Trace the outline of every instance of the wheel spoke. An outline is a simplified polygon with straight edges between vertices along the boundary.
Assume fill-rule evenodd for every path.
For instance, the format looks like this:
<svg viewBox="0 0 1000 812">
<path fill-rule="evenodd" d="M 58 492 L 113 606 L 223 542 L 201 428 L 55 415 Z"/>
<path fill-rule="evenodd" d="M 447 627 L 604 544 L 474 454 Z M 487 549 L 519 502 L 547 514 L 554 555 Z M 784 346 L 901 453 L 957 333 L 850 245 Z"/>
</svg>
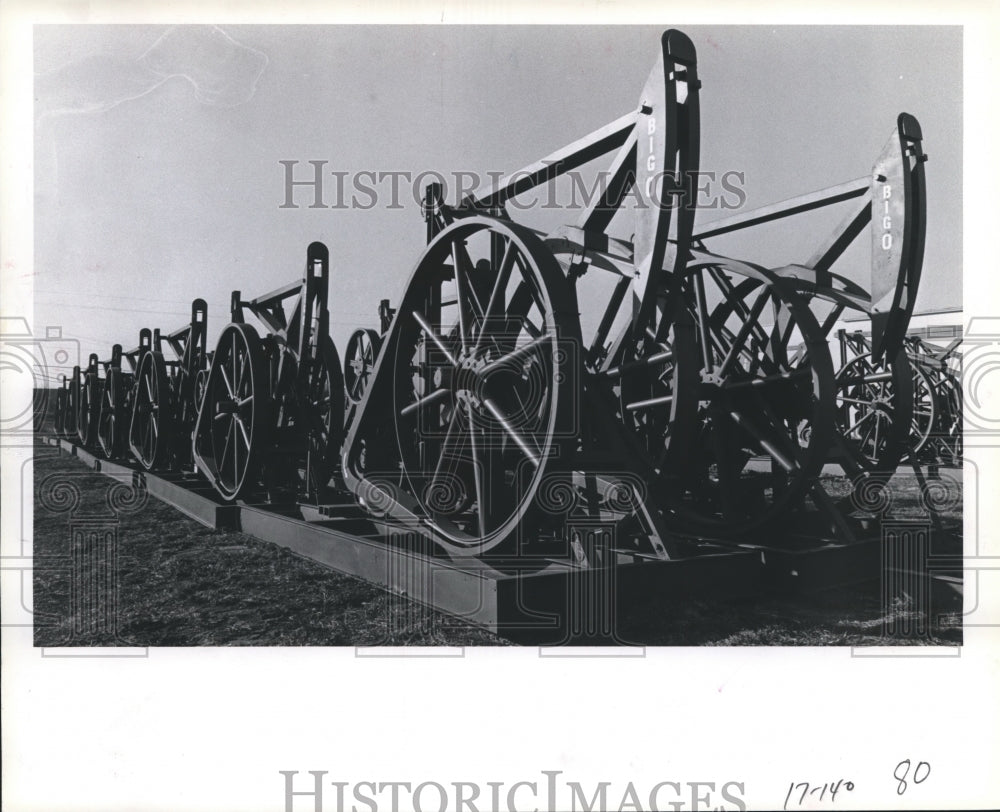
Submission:
<svg viewBox="0 0 1000 812">
<path fill-rule="evenodd" d="M 467 348 L 467 342 L 470 337 L 470 325 L 467 318 L 468 302 L 468 296 L 465 290 L 467 280 L 463 280 L 464 272 L 459 258 L 458 241 L 452 243 L 452 248 L 451 252 L 458 314 L 459 334 L 460 343 L 463 353 Z"/>
<path fill-rule="evenodd" d="M 487 508 L 483 486 L 482 477 L 480 452 L 476 438 L 477 430 L 474 423 L 474 417 L 471 405 L 466 401 L 466 408 L 469 421 L 469 441 L 472 452 L 472 461 L 473 475 L 477 504 L 477 510 L 478 528 L 480 537 L 485 537 L 487 533 L 487 527 L 486 516 Z"/>
<path fill-rule="evenodd" d="M 482 369 L 480 374 L 485 377 L 498 369 L 508 365 L 512 365 L 526 358 L 548 342 L 548 336 L 541 335 L 495 360 Z"/>
<path fill-rule="evenodd" d="M 236 397 L 233 388 L 236 384 L 237 378 L 237 362 L 238 358 L 237 337 L 237 331 L 233 329 L 231 337 L 231 354 L 230 361 L 232 368 L 232 378 L 227 380 L 227 387 L 229 390 L 230 397 Z"/>
<path fill-rule="evenodd" d="M 789 458 L 747 415 L 734 409 L 729 413 L 732 420 L 743 429 L 786 471 L 790 473 L 799 469 L 798 463 L 794 460 Z"/>
<path fill-rule="evenodd" d="M 232 447 L 233 469 L 233 485 L 234 489 L 238 487 L 239 483 L 239 460 L 240 438 L 236 430 L 239 421 L 234 417 L 231 429 L 233 437 Z"/>
<path fill-rule="evenodd" d="M 226 392 L 229 398 L 234 398 L 235 394 L 232 383 L 231 384 L 225 362 L 220 365 L 220 376 L 225 386 Z"/>
<path fill-rule="evenodd" d="M 665 396 L 661 396 L 639 401 L 637 401 L 626 404 L 626 410 L 634 412 L 672 403 L 674 398 L 672 394 Z"/>
<path fill-rule="evenodd" d="M 512 240 L 508 240 L 490 296 L 483 315 L 483 323 L 473 351 L 479 351 L 484 335 L 488 332 L 488 326 L 494 319 L 498 311 L 498 307 L 504 303 L 505 293 L 517 256 L 517 250 Z"/>
<path fill-rule="evenodd" d="M 472 339 L 472 332 L 473 322 L 478 320 L 479 326 L 479 332 L 482 332 L 483 312 L 483 306 L 478 297 L 472 277 L 473 265 L 464 243 L 460 240 L 456 240 L 452 245 L 452 261 L 455 266 L 455 298 L 458 306 L 459 330 L 466 340 L 462 345 L 463 350 L 468 348 L 468 341 Z M 478 344 L 478 333 L 476 341 Z"/>
<path fill-rule="evenodd" d="M 511 439 L 536 468 L 540 463 L 540 452 L 524 437 L 517 431 L 508 418 L 491 398 L 483 399 L 483 404 Z"/>
<path fill-rule="evenodd" d="M 871 407 L 872 403 L 872 400 L 868 400 L 844 396 L 838 396 L 838 400 L 843 402 L 855 404 L 865 407 Z"/>
<path fill-rule="evenodd" d="M 235 399 L 244 387 L 246 373 L 249 367 L 249 357 L 241 355 L 240 360 L 240 369 L 238 379 L 235 381 L 233 389 L 233 396 Z"/>
<path fill-rule="evenodd" d="M 412 316 L 425 333 L 453 366 L 458 366 L 457 361 L 449 349 L 431 327 L 424 316 L 414 309 Z"/>
<path fill-rule="evenodd" d="M 457 408 L 451 416 L 445 438 L 442 444 L 439 456 L 429 486 L 432 490 L 446 468 L 450 474 L 454 472 L 452 466 L 458 461 L 458 449 L 463 438 L 456 429 L 459 415 Z"/>
<path fill-rule="evenodd" d="M 427 407 L 441 403 L 451 395 L 451 390 L 446 388 L 442 388 L 436 390 L 430 394 L 421 398 L 414 402 L 404 407 L 400 412 L 400 416 L 407 416 L 417 411 Z"/>
<path fill-rule="evenodd" d="M 874 433 L 878 422 L 877 420 L 870 424 L 861 441 L 862 448 L 867 448 L 868 444 Z M 872 412 L 872 415 L 877 416 L 877 412 Z"/>
<path fill-rule="evenodd" d="M 845 433 L 846 437 L 852 434 L 867 420 L 877 414 L 877 412 L 873 410 L 868 412 L 860 419 L 855 423 L 849 427 Z"/>
<path fill-rule="evenodd" d="M 484 309 L 476 289 L 473 273 L 475 269 L 465 244 L 460 241 L 454 244 L 457 248 L 458 260 L 465 273 L 463 288 L 464 293 L 463 297 L 469 308 L 469 315 L 473 316 L 481 324 L 484 317 Z"/>
<path fill-rule="evenodd" d="M 224 476 L 226 471 L 226 466 L 229 455 L 230 447 L 233 435 L 233 420 L 226 429 L 225 440 L 220 457 L 219 470 L 221 476 Z"/>
<path fill-rule="evenodd" d="M 522 280 L 515 289 L 506 312 L 506 316 L 502 324 L 502 334 L 497 337 L 497 345 L 502 353 L 513 347 L 522 329 L 534 337 L 538 336 L 540 331 L 531 324 L 528 319 L 529 312 L 536 303 L 531 287 L 526 281 Z"/>
<path fill-rule="evenodd" d="M 241 418 L 235 417 L 234 421 L 240 432 L 247 450 L 248 455 L 251 445 L 251 441 L 244 424 Z"/>
</svg>

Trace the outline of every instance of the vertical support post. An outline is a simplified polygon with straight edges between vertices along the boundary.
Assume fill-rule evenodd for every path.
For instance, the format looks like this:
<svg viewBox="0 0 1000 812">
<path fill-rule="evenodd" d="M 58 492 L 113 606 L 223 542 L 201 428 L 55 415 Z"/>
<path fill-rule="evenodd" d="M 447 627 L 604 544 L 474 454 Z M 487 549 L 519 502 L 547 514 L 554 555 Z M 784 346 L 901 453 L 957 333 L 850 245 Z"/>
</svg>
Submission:
<svg viewBox="0 0 1000 812">
<path fill-rule="evenodd" d="M 380 331 L 383 335 L 388 332 L 393 318 L 395 314 L 395 309 L 391 308 L 389 299 L 382 299 L 379 304 L 378 313 L 380 320 Z"/>
<path fill-rule="evenodd" d="M 67 421 L 65 427 L 65 431 L 70 434 L 75 434 L 77 429 L 78 421 L 81 379 L 81 367 L 77 365 L 73 367 L 71 383 L 69 389 L 69 398 L 67 410 Z"/>
<path fill-rule="evenodd" d="M 232 323 L 239 324 L 244 323 L 244 318 L 242 305 L 241 290 L 234 290 L 231 292 L 230 305 L 231 314 L 230 319 Z"/>
<path fill-rule="evenodd" d="M 443 186 L 439 183 L 429 183 L 425 189 L 423 212 L 426 224 L 427 243 L 429 244 L 447 224 L 443 220 L 441 212 L 441 205 L 443 201 Z"/>
<path fill-rule="evenodd" d="M 207 350 L 206 346 L 207 340 L 207 304 L 204 299 L 197 298 L 192 303 L 192 313 L 190 329 L 186 349 L 185 367 L 188 374 L 193 377 L 202 368 Z"/>
<path fill-rule="evenodd" d="M 152 346 L 152 331 L 148 328 L 141 328 L 139 335 L 138 353 L 136 363 L 136 371 L 139 368 L 146 353 L 150 351 Z"/>
<path fill-rule="evenodd" d="M 320 362 L 320 344 L 329 333 L 328 288 L 329 251 L 324 243 L 317 241 L 308 245 L 307 254 L 306 273 L 298 304 L 297 345 L 299 361 L 295 386 L 301 403 L 308 403 L 308 392 L 310 376 L 314 374 Z M 305 445 L 305 479 L 306 499 L 314 498 L 312 468 L 314 462 L 307 434 L 300 427 L 297 441 Z"/>
</svg>

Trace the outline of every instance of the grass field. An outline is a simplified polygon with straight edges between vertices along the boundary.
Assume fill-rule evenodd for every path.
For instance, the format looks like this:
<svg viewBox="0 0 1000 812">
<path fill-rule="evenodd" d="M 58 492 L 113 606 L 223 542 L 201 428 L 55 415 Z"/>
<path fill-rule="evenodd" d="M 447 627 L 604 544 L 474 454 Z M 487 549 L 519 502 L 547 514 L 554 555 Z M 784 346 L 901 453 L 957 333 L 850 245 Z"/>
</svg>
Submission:
<svg viewBox="0 0 1000 812">
<path fill-rule="evenodd" d="M 508 641 L 298 556 L 285 549 L 240 533 L 209 530 L 152 497 L 136 511 L 121 514 L 117 527 L 117 545 L 111 566 L 89 571 L 70 557 L 71 524 L 89 520 L 102 528 L 114 527 L 107 496 L 115 481 L 38 442 L 35 460 L 34 577 L 35 644 L 40 646 L 93 645 L 164 646 L 245 645 L 253 646 L 506 645 Z M 660 595 L 636 601 L 616 625 L 623 642 L 652 645 L 881 645 L 916 641 L 884 634 L 887 623 L 919 620 L 907 595 L 883 607 L 878 581 L 807 596 L 729 600 L 672 602 Z M 961 604 L 953 602 L 928 619 L 927 633 L 919 643 L 961 644 Z M 71 481 L 80 495 L 74 511 L 55 512 L 40 499 L 40 490 L 59 481 Z M 86 599 L 100 583 L 106 594 L 116 596 L 110 616 L 102 617 Z M 106 578 L 114 572 L 114 587 Z"/>
</svg>

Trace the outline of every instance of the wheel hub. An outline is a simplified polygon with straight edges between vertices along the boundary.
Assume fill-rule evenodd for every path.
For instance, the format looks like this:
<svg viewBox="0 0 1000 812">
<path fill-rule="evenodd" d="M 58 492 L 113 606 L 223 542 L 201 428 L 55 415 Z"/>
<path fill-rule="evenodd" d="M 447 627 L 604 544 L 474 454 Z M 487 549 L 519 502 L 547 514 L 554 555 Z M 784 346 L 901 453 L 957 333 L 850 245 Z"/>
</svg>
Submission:
<svg viewBox="0 0 1000 812">
<path fill-rule="evenodd" d="M 456 396 L 460 401 L 467 402 L 478 408 L 485 397 L 486 379 L 483 375 L 483 371 L 490 361 L 485 354 L 478 356 L 467 350 L 461 353 L 454 371 L 452 381 Z"/>
<path fill-rule="evenodd" d="M 236 414 L 239 410 L 239 403 L 235 399 L 227 398 L 224 400 L 219 401 L 216 405 L 216 414 Z"/>
</svg>

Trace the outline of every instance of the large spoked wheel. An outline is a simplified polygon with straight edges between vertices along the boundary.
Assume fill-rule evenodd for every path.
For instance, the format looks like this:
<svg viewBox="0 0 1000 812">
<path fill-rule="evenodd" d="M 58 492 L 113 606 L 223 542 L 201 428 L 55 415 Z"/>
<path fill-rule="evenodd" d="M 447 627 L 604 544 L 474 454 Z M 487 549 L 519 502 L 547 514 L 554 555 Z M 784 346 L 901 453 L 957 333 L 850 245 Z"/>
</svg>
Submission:
<svg viewBox="0 0 1000 812">
<path fill-rule="evenodd" d="M 87 373 L 80 388 L 80 395 L 77 426 L 77 435 L 83 447 L 91 447 L 96 444 L 101 398 L 101 383 L 96 373 Z"/>
<path fill-rule="evenodd" d="M 121 456 L 126 446 L 127 436 L 127 417 L 125 409 L 125 390 L 122 372 L 118 369 L 111 368 L 105 378 L 101 400 L 98 435 L 98 439 L 103 453 L 107 459 L 114 459 Z"/>
<path fill-rule="evenodd" d="M 949 371 L 944 371 L 940 382 L 936 389 L 936 401 L 941 404 L 940 415 L 935 425 L 939 427 L 941 438 L 938 444 L 939 449 L 938 458 L 946 464 L 956 466 L 962 463 L 962 394 L 960 380 Z"/>
<path fill-rule="evenodd" d="M 347 344 L 343 376 L 345 389 L 348 397 L 352 403 L 359 403 L 362 399 L 375 364 L 375 360 L 381 347 L 381 337 L 377 331 L 370 329 L 358 329 L 352 333 Z"/>
<path fill-rule="evenodd" d="M 702 268 L 688 280 L 689 299 L 696 323 L 702 364 L 697 417 L 693 426 L 675 426 L 675 431 L 690 431 L 693 437 L 684 475 L 667 483 L 665 504 L 676 522 L 692 531 L 724 536 L 742 535 L 779 520 L 807 494 L 824 464 L 832 435 L 833 371 L 826 339 L 809 308 L 789 286 L 767 274 L 734 284 L 720 268 Z M 723 298 L 707 317 L 710 281 Z"/>
<path fill-rule="evenodd" d="M 655 472 L 668 480 L 681 474 L 687 461 L 688 437 L 672 428 L 678 425 L 690 426 L 694 419 L 698 403 L 698 354 L 693 322 L 688 312 L 682 311 L 679 316 L 671 319 L 632 343 L 632 352 L 622 352 L 621 358 L 604 374 L 617 381 L 620 415 L 647 454 Z"/>
<path fill-rule="evenodd" d="M 401 304 L 393 341 L 393 417 L 395 438 L 402 464 L 407 489 L 441 544 L 456 554 L 482 554 L 513 538 L 517 527 L 530 528 L 529 513 L 550 457 L 563 462 L 575 446 L 574 396 L 579 360 L 579 326 L 564 279 L 551 252 L 528 231 L 509 223 L 477 217 L 455 223 L 437 236 L 420 261 Z"/>
<path fill-rule="evenodd" d="M 207 386 L 209 372 L 208 368 L 197 371 L 195 379 L 195 404 L 196 412 L 200 410 L 204 397 Z"/>
<path fill-rule="evenodd" d="M 905 455 L 910 441 L 911 427 L 915 419 L 913 390 L 915 371 L 911 370 L 905 349 L 900 349 L 895 358 L 874 363 L 870 353 L 859 355 L 849 361 L 836 375 L 836 441 L 843 453 L 846 472 L 852 476 L 862 473 L 893 472 Z"/>
<path fill-rule="evenodd" d="M 919 459 L 927 447 L 936 428 L 940 422 L 940 412 L 939 401 L 931 375 L 917 364 L 912 363 L 913 412 L 908 440 L 908 452 L 905 458 L 913 460 Z"/>
<path fill-rule="evenodd" d="M 133 402 L 129 433 L 129 445 L 135 457 L 146 470 L 162 469 L 168 462 L 169 447 L 172 429 L 170 407 L 170 388 L 166 365 L 161 352 L 149 351 L 144 354 L 137 373 L 133 391 Z"/>
<path fill-rule="evenodd" d="M 194 449 L 195 457 L 218 491 L 226 500 L 233 500 L 253 492 L 260 484 L 260 458 L 264 440 L 264 415 L 269 395 L 266 373 L 267 368 L 263 346 L 257 331 L 247 324 L 230 324 L 222 331 L 213 359 L 197 424 Z"/>
</svg>

